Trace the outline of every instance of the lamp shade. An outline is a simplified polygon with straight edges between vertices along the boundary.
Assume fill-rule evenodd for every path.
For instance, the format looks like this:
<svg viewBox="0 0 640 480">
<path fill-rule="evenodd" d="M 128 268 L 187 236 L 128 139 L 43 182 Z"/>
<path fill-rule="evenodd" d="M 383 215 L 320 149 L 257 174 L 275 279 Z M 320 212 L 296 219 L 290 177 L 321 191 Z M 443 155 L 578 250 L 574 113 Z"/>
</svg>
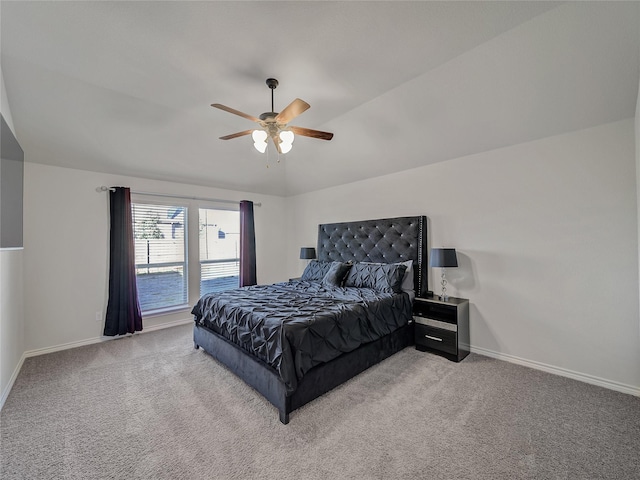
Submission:
<svg viewBox="0 0 640 480">
<path fill-rule="evenodd" d="M 310 260 L 311 259 L 315 259 L 316 257 L 316 252 L 314 247 L 302 247 L 300 251 L 300 259 Z"/>
<path fill-rule="evenodd" d="M 458 265 L 457 259 L 456 252 L 454 248 L 432 248 L 430 255 L 430 267 L 440 267 L 444 268 L 457 267 Z"/>
</svg>

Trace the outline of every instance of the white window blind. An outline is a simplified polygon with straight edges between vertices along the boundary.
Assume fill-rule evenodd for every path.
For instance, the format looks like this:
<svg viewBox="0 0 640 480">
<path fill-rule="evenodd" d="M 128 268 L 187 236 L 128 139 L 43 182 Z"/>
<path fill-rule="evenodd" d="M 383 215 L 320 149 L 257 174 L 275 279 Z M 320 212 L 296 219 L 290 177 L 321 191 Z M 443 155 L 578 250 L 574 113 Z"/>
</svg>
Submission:
<svg viewBox="0 0 640 480">
<path fill-rule="evenodd" d="M 133 203 L 132 209 L 135 249 L 136 277 L 140 306 L 143 313 L 184 305 L 188 303 L 188 292 L 186 242 L 186 207 L 177 205 L 172 206 L 151 204 Z"/>
<path fill-rule="evenodd" d="M 200 295 L 213 292 L 218 292 L 239 287 L 239 230 L 240 220 L 238 211 L 200 208 L 199 213 L 199 246 L 200 268 Z"/>
</svg>

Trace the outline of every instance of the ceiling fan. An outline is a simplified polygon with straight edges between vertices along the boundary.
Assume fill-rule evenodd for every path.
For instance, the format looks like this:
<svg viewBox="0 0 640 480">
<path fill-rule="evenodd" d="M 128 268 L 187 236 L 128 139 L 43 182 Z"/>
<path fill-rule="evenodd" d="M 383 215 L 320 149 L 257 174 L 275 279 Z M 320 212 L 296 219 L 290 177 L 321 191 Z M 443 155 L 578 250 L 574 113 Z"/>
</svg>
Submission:
<svg viewBox="0 0 640 480">
<path fill-rule="evenodd" d="M 246 118 L 259 124 L 262 129 L 247 130 L 220 137 L 223 141 L 251 134 L 254 141 L 254 146 L 259 152 L 264 153 L 267 147 L 268 137 L 272 140 L 278 153 L 286 153 L 291 150 L 294 139 L 294 134 L 309 137 L 326 140 L 332 140 L 333 133 L 326 132 L 289 125 L 289 122 L 310 108 L 309 104 L 298 98 L 293 101 L 283 110 L 279 113 L 274 111 L 274 91 L 279 83 L 277 79 L 267 78 L 266 83 L 271 90 L 271 111 L 263 113 L 257 118 L 221 104 L 212 104 L 211 106 Z"/>
</svg>

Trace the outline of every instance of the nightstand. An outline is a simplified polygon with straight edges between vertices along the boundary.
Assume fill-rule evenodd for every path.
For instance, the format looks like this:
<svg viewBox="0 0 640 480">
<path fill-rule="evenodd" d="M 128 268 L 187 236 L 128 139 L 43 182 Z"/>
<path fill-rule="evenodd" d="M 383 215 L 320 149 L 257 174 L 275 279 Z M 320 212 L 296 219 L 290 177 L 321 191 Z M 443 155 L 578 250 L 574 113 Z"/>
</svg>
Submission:
<svg viewBox="0 0 640 480">
<path fill-rule="evenodd" d="M 415 298 L 413 305 L 413 315 L 415 323 L 415 339 L 416 349 L 423 351 L 432 351 L 458 363 L 469 354 L 469 300 L 450 296 L 445 302 L 435 295 L 433 298 Z"/>
</svg>

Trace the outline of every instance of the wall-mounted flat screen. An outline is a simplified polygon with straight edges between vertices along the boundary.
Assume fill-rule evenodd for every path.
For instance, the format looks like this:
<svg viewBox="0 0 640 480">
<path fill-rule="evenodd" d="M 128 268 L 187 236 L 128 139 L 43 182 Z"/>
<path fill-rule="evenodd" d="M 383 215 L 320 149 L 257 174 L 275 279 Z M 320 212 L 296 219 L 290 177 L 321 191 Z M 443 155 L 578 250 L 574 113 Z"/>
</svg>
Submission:
<svg viewBox="0 0 640 480">
<path fill-rule="evenodd" d="M 23 248 L 23 186 L 24 164 L 24 153 L 13 133 L 1 114 L 0 148 L 1 152 L 0 159 L 0 248 Z"/>
</svg>

